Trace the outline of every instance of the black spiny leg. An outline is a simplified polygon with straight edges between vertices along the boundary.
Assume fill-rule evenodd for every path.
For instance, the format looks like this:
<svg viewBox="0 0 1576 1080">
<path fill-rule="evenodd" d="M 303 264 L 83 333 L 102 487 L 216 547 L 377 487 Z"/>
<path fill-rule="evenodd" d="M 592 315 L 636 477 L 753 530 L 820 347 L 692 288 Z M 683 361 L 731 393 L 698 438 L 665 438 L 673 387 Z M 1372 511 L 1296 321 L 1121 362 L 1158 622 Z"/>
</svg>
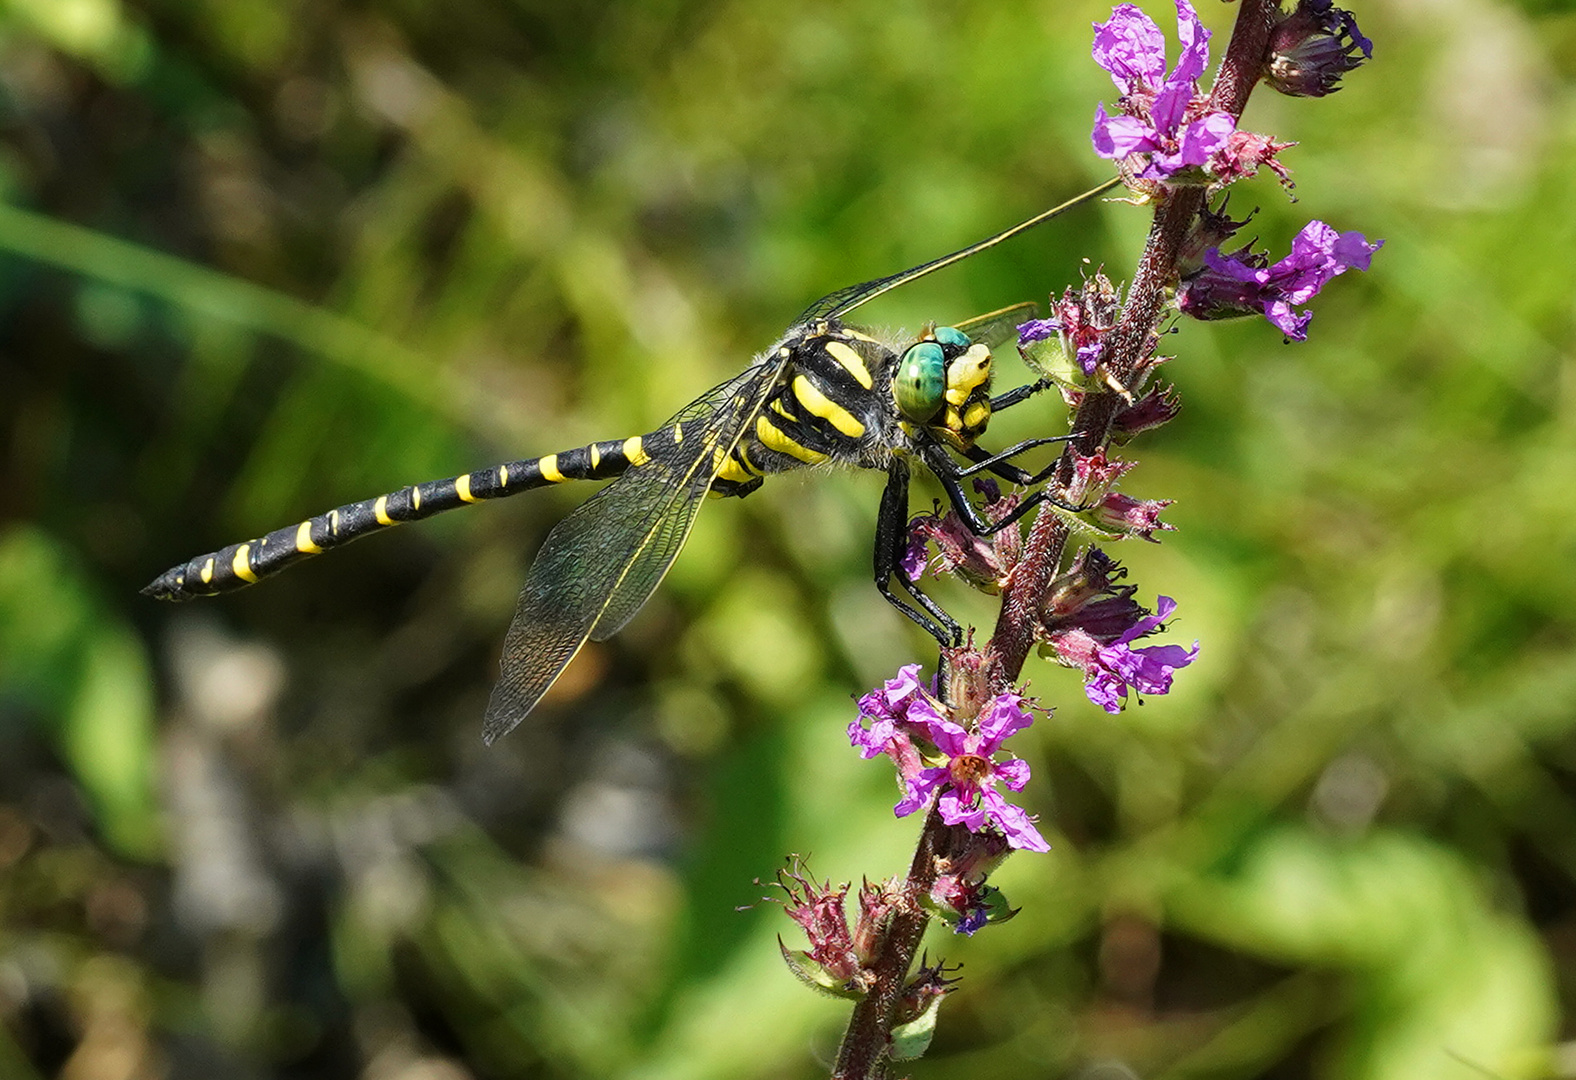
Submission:
<svg viewBox="0 0 1576 1080">
<path fill-rule="evenodd" d="M 1031 492 L 1022 502 L 1000 521 L 990 522 L 983 518 L 969 499 L 960 479 L 975 470 L 961 469 L 941 445 L 933 442 L 920 446 L 921 455 L 946 492 L 950 503 L 971 531 L 980 536 L 991 536 L 1020 519 L 1032 509 L 1046 502 L 1075 514 L 1087 508 L 1067 503 L 1049 495 L 1042 489 Z"/>
<path fill-rule="evenodd" d="M 1051 381 L 1043 378 L 1034 383 L 1022 385 L 991 399 L 992 412 L 998 412 L 1022 402 L 1052 386 Z"/>
<path fill-rule="evenodd" d="M 878 517 L 874 553 L 874 578 L 877 588 L 887 600 L 937 639 L 944 649 L 961 643 L 961 627 L 903 573 L 900 565 L 907 543 L 907 526 L 909 470 L 903 461 L 895 459 L 889 470 L 888 481 L 882 495 Z M 924 611 L 918 610 L 893 592 L 890 582 L 895 578 Z"/>
<path fill-rule="evenodd" d="M 1055 466 L 1055 461 L 1039 474 L 1032 474 L 1011 463 L 1011 459 L 1029 450 L 1048 444 L 1069 441 L 1071 436 L 1035 438 L 1024 440 L 1000 452 L 993 454 L 976 445 L 961 451 L 973 464 L 954 471 L 959 478 L 967 478 L 983 471 L 988 471 L 1010 482 L 1024 486 L 1031 486 L 1048 476 Z"/>
</svg>

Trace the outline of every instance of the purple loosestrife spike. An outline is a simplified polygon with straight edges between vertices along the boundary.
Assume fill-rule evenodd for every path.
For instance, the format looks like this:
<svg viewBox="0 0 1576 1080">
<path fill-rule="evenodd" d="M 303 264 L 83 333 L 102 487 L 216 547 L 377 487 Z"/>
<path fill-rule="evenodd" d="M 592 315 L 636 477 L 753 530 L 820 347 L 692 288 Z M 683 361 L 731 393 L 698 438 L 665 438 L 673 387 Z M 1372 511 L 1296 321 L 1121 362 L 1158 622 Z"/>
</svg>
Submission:
<svg viewBox="0 0 1576 1080">
<path fill-rule="evenodd" d="M 1283 94 L 1308 97 L 1326 96 L 1337 91 L 1342 77 L 1372 57 L 1372 42 L 1362 35 L 1352 14 L 1333 6 L 1330 0 L 1302 0 L 1292 12 L 1283 17 L 1272 32 L 1268 59 L 1265 68 L 1265 78 L 1269 85 Z"/>
<path fill-rule="evenodd" d="M 1355 231 L 1340 233 L 1317 219 L 1307 224 L 1293 241 L 1290 255 L 1270 266 L 1267 255 L 1243 250 L 1224 255 L 1215 249 L 1205 253 L 1205 269 L 1183 282 L 1178 292 L 1178 307 L 1186 314 L 1206 321 L 1261 313 L 1290 340 L 1304 341 L 1312 312 L 1294 310 L 1294 306 L 1307 304 L 1330 280 L 1349 269 L 1367 270 L 1373 253 L 1383 246 L 1384 240 L 1370 242 Z"/>
</svg>

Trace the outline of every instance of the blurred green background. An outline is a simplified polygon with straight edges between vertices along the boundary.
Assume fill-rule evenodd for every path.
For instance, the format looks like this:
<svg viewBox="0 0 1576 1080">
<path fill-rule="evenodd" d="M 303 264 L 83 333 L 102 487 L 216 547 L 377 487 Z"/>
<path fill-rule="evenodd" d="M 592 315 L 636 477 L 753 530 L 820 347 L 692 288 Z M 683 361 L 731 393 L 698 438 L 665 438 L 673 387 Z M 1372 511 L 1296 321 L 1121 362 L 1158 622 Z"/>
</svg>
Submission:
<svg viewBox="0 0 1576 1080">
<path fill-rule="evenodd" d="M 529 553 L 584 492 L 549 490 L 377 537 L 223 601 L 163 607 L 136 590 L 175 561 L 401 484 L 646 429 L 741 366 L 819 294 L 962 246 L 1104 178 L 1087 142 L 1094 104 L 1115 94 L 1086 51 L 1109 3 L 675 0 L 6 0 L 0 27 L 0 1078 L 77 1080 L 812 1077 L 822 1074 L 847 1009 L 801 990 L 775 955 L 789 924 L 753 883 L 798 850 L 823 877 L 881 877 L 906 866 L 916 825 L 891 819 L 891 771 L 846 749 L 852 696 L 932 649 L 867 583 L 878 475 L 775 479 L 758 497 L 710 505 L 668 582 L 627 633 L 586 653 L 530 723 L 489 751 L 478 734 L 499 645 Z M 929 940 L 965 976 L 915 1077 L 1522 1079 L 1576 1074 L 1576 631 L 1576 301 L 1576 19 L 1558 2 L 1389 0 L 1357 9 L 1378 57 L 1325 102 L 1255 95 L 1245 125 L 1295 140 L 1296 203 L 1262 180 L 1232 195 L 1276 255 L 1310 216 L 1388 241 L 1370 273 L 1341 277 L 1319 301 L 1308 344 L 1288 347 L 1266 323 L 1184 324 L 1165 344 L 1186 411 L 1132 448 L 1128 492 L 1177 500 L 1164 544 L 1118 546 L 1144 599 L 1178 598 L 1172 639 L 1204 646 L 1173 694 L 1111 718 L 1085 702 L 1073 674 L 1031 660 L 1032 690 L 1057 713 L 1017 741 L 1052 853 L 1011 860 L 996 878 L 1023 914 L 974 938 Z M 868 324 L 910 328 L 1044 297 L 1095 265 L 1129 275 L 1148 214 L 1104 203 L 868 307 Z M 1047 401 L 1002 417 L 993 443 L 1065 422 Z M 942 602 L 988 628 L 991 604 L 946 583 Z M 1224 31 L 1236 8 L 1209 3 L 1203 18 Z M 1171 35 L 1170 5 L 1145 4 Z"/>
</svg>

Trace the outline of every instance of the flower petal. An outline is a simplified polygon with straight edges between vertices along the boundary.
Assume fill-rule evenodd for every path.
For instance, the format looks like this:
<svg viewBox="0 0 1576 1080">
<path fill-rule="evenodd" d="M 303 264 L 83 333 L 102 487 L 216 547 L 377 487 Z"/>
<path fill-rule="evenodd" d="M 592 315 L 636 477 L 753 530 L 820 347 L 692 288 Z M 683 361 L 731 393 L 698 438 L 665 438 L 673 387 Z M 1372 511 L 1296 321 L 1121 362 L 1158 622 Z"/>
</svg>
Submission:
<svg viewBox="0 0 1576 1080">
<path fill-rule="evenodd" d="M 1108 116 L 1102 104 L 1097 106 L 1096 122 L 1091 135 L 1092 144 L 1097 155 L 1112 159 L 1122 158 L 1132 153 L 1154 151 L 1161 145 L 1153 128 L 1142 120 L 1124 115 Z"/>
<path fill-rule="evenodd" d="M 1140 87 L 1153 89 L 1157 87 L 1165 72 L 1165 42 L 1163 33 L 1149 16 L 1133 4 L 1124 3 L 1113 9 L 1111 18 L 1104 24 L 1094 23 L 1095 36 L 1092 54 L 1094 61 L 1109 73 L 1118 89 L 1126 94 Z"/>
<path fill-rule="evenodd" d="M 965 793 L 953 788 L 944 792 L 938 800 L 937 807 L 942 820 L 949 825 L 962 825 L 972 832 L 978 832 L 987 821 L 987 810 L 980 796 L 987 793 L 978 788 L 972 788 Z"/>
<path fill-rule="evenodd" d="M 978 752 L 985 756 L 993 754 L 1008 737 L 1033 724 L 1033 715 L 1021 695 L 1009 691 L 993 697 L 981 710 L 978 721 L 978 728 L 983 741 Z"/>
<path fill-rule="evenodd" d="M 950 776 L 945 768 L 926 768 L 908 782 L 905 795 L 894 807 L 895 816 L 904 817 L 923 807 L 937 787 Z"/>
<path fill-rule="evenodd" d="M 1204 28 L 1188 0 L 1175 0 L 1178 36 L 1181 52 L 1178 63 L 1166 81 L 1172 85 L 1183 82 L 1192 83 L 1200 77 L 1208 65 L 1208 43 L 1212 33 Z"/>
<path fill-rule="evenodd" d="M 1021 850 L 1044 852 L 1050 850 L 1050 846 L 1034 825 L 1029 815 L 1022 809 L 1005 801 L 998 793 L 988 791 L 982 794 L 982 801 L 991 818 L 1002 831 L 1012 847 Z"/>
<path fill-rule="evenodd" d="M 994 763 L 994 773 L 1009 789 L 1016 791 L 1022 790 L 1032 776 L 1029 764 L 1021 759 L 1013 758 L 1003 762 Z"/>
</svg>

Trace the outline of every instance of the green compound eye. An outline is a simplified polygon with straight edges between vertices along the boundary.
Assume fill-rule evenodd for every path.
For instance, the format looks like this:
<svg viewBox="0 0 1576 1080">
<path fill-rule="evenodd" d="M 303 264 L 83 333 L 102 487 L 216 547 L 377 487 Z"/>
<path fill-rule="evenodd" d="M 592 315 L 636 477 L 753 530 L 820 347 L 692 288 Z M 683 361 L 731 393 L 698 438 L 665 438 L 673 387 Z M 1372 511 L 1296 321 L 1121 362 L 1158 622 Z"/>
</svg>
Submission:
<svg viewBox="0 0 1576 1080">
<path fill-rule="evenodd" d="M 942 346 L 931 340 L 911 346 L 904 354 L 894 379 L 894 397 L 900 412 L 909 420 L 921 423 L 929 421 L 943 406 L 946 386 L 946 361 Z M 944 328 L 960 338 L 964 336 L 949 328 Z"/>
<path fill-rule="evenodd" d="M 972 343 L 969 337 L 960 331 L 952 327 L 941 326 L 934 329 L 933 334 L 935 339 L 944 346 L 949 346 L 962 350 L 968 349 Z"/>
</svg>

